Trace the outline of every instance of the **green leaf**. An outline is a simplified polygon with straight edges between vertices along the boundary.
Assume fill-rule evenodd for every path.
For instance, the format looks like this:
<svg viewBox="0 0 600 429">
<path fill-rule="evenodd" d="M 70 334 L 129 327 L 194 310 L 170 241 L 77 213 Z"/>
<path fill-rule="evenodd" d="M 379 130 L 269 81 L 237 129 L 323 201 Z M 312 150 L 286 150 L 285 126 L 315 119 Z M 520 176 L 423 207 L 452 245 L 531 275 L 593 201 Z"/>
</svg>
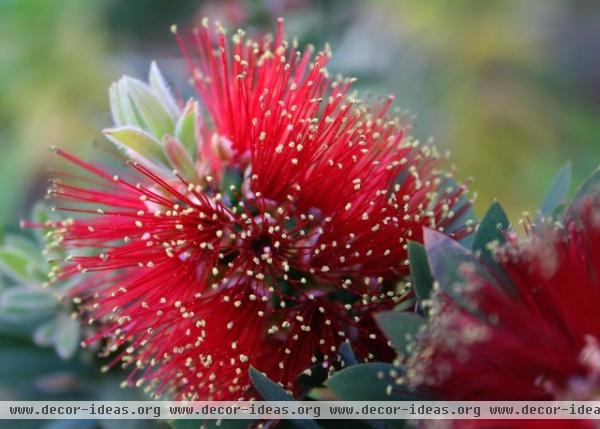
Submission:
<svg viewBox="0 0 600 429">
<path fill-rule="evenodd" d="M 434 280 L 428 263 L 427 256 L 424 246 L 419 243 L 412 241 L 408 241 L 408 256 L 410 264 L 411 276 L 412 283 L 417 297 L 421 301 L 429 298 L 433 285 Z"/>
<path fill-rule="evenodd" d="M 4 245 L 0 247 L 0 272 L 4 273 L 17 282 L 28 283 L 43 283 L 46 279 L 46 266 L 41 256 L 41 250 L 37 248 L 29 241 L 17 236 L 7 236 L 5 240 Z"/>
<path fill-rule="evenodd" d="M 122 80 L 125 86 L 127 95 L 131 100 L 135 112 L 139 114 L 145 126 L 144 128 L 160 140 L 166 134 L 171 134 L 174 129 L 174 121 L 158 96 L 154 94 L 151 87 L 139 80 L 124 76 Z"/>
<path fill-rule="evenodd" d="M 548 191 L 539 209 L 539 210 L 543 216 L 551 216 L 555 214 L 556 210 L 567 203 L 571 183 L 572 171 L 571 162 L 567 162 L 556 174 Z"/>
<path fill-rule="evenodd" d="M 475 236 L 472 247 L 473 252 L 498 279 L 500 285 L 508 292 L 513 294 L 516 290 L 511 279 L 506 275 L 502 267 L 496 260 L 493 253 L 494 248 L 507 242 L 503 233 L 509 228 L 510 223 L 506 214 L 499 203 L 495 202 L 489 208 L 481 222 Z"/>
<path fill-rule="evenodd" d="M 4 247 L 0 249 L 0 271 L 9 276 L 15 280 L 25 282 L 30 280 L 30 262 L 27 256 L 11 248 Z"/>
<path fill-rule="evenodd" d="M 66 314 L 62 313 L 57 317 L 56 328 L 57 328 L 54 340 L 55 349 L 58 355 L 63 359 L 69 359 L 74 355 L 78 348 L 81 334 L 79 321 L 71 318 Z"/>
<path fill-rule="evenodd" d="M 268 378 L 261 372 L 252 367 L 249 370 L 250 379 L 254 387 L 261 395 L 264 400 L 271 401 L 294 401 L 294 398 L 290 395 L 279 385 Z"/>
<path fill-rule="evenodd" d="M 566 218 L 576 218 L 579 216 L 578 214 L 581 209 L 581 205 L 584 200 L 593 195 L 600 196 L 600 168 L 595 170 L 589 178 L 581 185 L 572 201 L 569 206 L 566 212 Z"/>
<path fill-rule="evenodd" d="M 118 126 L 134 125 L 138 125 L 137 123 L 133 122 L 128 118 L 126 113 L 123 108 L 124 103 L 130 104 L 130 100 L 126 99 L 121 95 L 121 91 L 122 85 L 120 81 L 111 84 L 109 88 L 109 95 L 110 107 L 113 120 L 114 124 Z"/>
<path fill-rule="evenodd" d="M 458 305 L 469 311 L 473 310 L 463 295 L 465 285 L 465 281 L 461 272 L 462 270 L 466 269 L 483 280 L 497 287 L 496 284 L 485 267 L 483 267 L 475 256 L 469 251 L 442 233 L 429 229 L 425 229 L 424 239 L 432 274 L 439 284 L 442 290 Z"/>
<path fill-rule="evenodd" d="M 47 290 L 39 289 L 33 289 L 22 287 L 13 287 L 3 291 L 0 297 L 0 311 L 7 309 L 14 309 L 26 311 L 30 311 L 34 313 L 48 312 L 54 310 L 58 304 L 57 298 Z"/>
<path fill-rule="evenodd" d="M 198 145 L 196 132 L 198 111 L 197 102 L 193 100 L 189 100 L 175 127 L 175 138 L 182 143 L 190 155 L 191 159 L 195 162 L 198 155 Z"/>
<path fill-rule="evenodd" d="M 135 107 L 133 102 L 128 93 L 127 79 L 124 77 L 118 81 L 118 92 L 120 108 L 124 121 L 122 126 L 131 126 L 146 130 L 147 128 L 145 123 L 139 112 Z"/>
<path fill-rule="evenodd" d="M 401 368 L 385 363 L 367 363 L 363 364 L 354 365 L 335 373 L 326 381 L 326 385 L 336 396 L 339 400 L 360 401 L 380 401 L 403 400 L 410 399 L 413 395 L 402 386 L 397 384 L 398 377 L 402 376 L 404 372 Z"/>
<path fill-rule="evenodd" d="M 173 168 L 179 172 L 184 178 L 193 183 L 197 183 L 197 176 L 193 161 L 188 152 L 179 141 L 169 135 L 165 135 L 163 140 L 164 142 L 164 148 L 165 154 Z"/>
<path fill-rule="evenodd" d="M 128 126 L 123 127 L 103 130 L 103 133 L 119 148 L 125 152 L 127 156 L 133 160 L 138 161 L 144 164 L 150 164 L 156 167 L 166 167 L 170 164 L 163 152 L 162 144 L 152 136 L 138 128 Z"/>
<path fill-rule="evenodd" d="M 499 203 L 494 202 L 490 207 L 481 221 L 474 238 L 473 247 L 473 252 L 481 257 L 482 260 L 491 265 L 497 264 L 496 263 L 490 248 L 505 243 L 505 238 L 503 233 L 509 226 L 509 221 L 506 214 Z"/>
<path fill-rule="evenodd" d="M 279 385 L 271 380 L 262 373 L 254 368 L 252 366 L 249 371 L 250 379 L 254 387 L 260 394 L 264 400 L 273 401 L 294 401 L 294 398 L 290 395 Z M 317 429 L 318 427 L 313 420 L 290 420 L 290 422 L 300 429 Z"/>
<path fill-rule="evenodd" d="M 409 354 L 411 345 L 422 326 L 426 325 L 426 319 L 413 313 L 394 311 L 376 313 L 375 318 L 379 326 L 398 352 L 404 355 Z"/>
<path fill-rule="evenodd" d="M 181 113 L 176 101 L 174 98 L 170 89 L 155 61 L 152 61 L 149 73 L 149 81 L 150 87 L 155 95 L 158 97 L 166 111 L 169 113 L 173 121 L 177 120 Z"/>
<path fill-rule="evenodd" d="M 55 341 L 55 336 L 57 329 L 57 324 L 55 319 L 50 321 L 42 324 L 36 328 L 33 334 L 33 340 L 35 344 L 39 346 L 46 347 L 53 345 Z"/>
</svg>

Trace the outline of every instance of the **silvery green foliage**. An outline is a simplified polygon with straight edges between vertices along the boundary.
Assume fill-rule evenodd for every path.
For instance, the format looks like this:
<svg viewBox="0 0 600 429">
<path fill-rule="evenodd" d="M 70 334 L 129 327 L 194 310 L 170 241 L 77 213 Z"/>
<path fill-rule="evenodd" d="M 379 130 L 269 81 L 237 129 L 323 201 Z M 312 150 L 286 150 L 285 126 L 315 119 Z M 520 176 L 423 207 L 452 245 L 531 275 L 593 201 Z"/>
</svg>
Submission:
<svg viewBox="0 0 600 429">
<path fill-rule="evenodd" d="M 47 283 L 47 275 L 54 265 L 51 261 L 66 257 L 55 250 L 41 252 L 51 239 L 44 228 L 40 227 L 15 235 L 8 235 L 0 245 L 0 390 L 6 399 L 25 400 L 35 398 L 39 400 L 136 400 L 149 399 L 138 389 L 119 389 L 122 374 L 116 369 L 100 377 L 102 366 L 106 363 L 96 359 L 94 351 L 85 351 L 77 353 L 82 334 L 80 322 L 72 317 L 75 310 L 72 301 L 60 298 L 73 284 Z M 53 420 L 46 422 L 21 420 L 9 424 L 16 429 L 71 429 L 76 428 L 99 429 L 140 429 L 148 427 L 148 421 L 100 420 L 77 421 L 73 420 Z M 56 214 L 43 205 L 37 205 L 30 219 L 40 226 L 51 220 L 60 220 Z M 165 428 L 165 424 L 157 423 L 152 427 Z M 33 237 L 25 238 L 30 232 Z"/>
<path fill-rule="evenodd" d="M 176 170 L 191 182 L 197 179 L 198 148 L 197 127 L 198 108 L 196 101 L 190 100 L 183 109 L 179 107 L 157 65 L 154 61 L 151 66 L 147 83 L 137 79 L 125 76 L 110 86 L 109 95 L 112 115 L 115 127 L 103 130 L 107 138 L 123 151 L 128 158 L 157 170 L 170 172 Z"/>
<path fill-rule="evenodd" d="M 35 235 L 35 241 L 16 235 L 8 235 L 0 246 L 0 281 L 3 285 L 0 289 L 0 321 L 29 331 L 36 345 L 47 347 L 53 347 L 61 358 L 69 360 L 77 351 L 81 336 L 80 324 L 72 317 L 73 310 L 72 303 L 61 298 L 69 285 L 51 285 L 47 283 L 47 277 L 51 264 L 42 254 L 42 250 L 45 246 L 44 228 L 40 228 Z M 51 219 L 54 214 L 42 205 L 38 205 L 34 211 L 35 222 L 42 225 Z"/>
</svg>

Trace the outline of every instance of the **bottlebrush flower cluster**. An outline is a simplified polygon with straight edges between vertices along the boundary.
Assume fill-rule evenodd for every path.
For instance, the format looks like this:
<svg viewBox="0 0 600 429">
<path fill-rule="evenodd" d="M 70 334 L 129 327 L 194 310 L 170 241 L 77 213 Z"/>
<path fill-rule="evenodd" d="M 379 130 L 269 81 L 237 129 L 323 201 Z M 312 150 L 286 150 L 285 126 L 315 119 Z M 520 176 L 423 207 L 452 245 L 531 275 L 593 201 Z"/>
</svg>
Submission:
<svg viewBox="0 0 600 429">
<path fill-rule="evenodd" d="M 598 317 L 600 309 L 600 196 L 596 184 L 599 176 L 597 172 L 584 187 L 561 221 L 553 223 L 545 222 L 533 227 L 526 238 L 520 239 L 510 232 L 506 232 L 507 243 L 494 251 L 500 271 L 474 262 L 466 262 L 456 267 L 462 280 L 455 287 L 461 288 L 460 299 L 441 292 L 433 301 L 429 326 L 420 336 L 416 350 L 408 364 L 408 381 L 429 397 L 455 400 L 596 400 L 600 384 L 600 325 Z M 439 236 L 432 234 L 433 241 L 440 240 Z"/>
<path fill-rule="evenodd" d="M 206 24 L 187 36 L 177 35 L 206 113 L 192 99 L 184 106 L 173 97 L 156 65 L 152 65 L 148 84 L 126 76 L 111 87 L 110 96 L 115 127 L 104 131 L 130 161 L 119 170 L 88 163 L 57 148 L 57 153 L 82 169 L 82 174 L 60 175 L 48 190 L 58 209 L 72 217 L 53 223 L 52 245 L 71 253 L 51 275 L 52 281 L 77 280 L 73 295 L 87 321 L 98 329 L 84 344 L 106 340 L 105 352 L 132 369 L 127 382 L 145 386 L 157 395 L 189 399 L 233 399 L 253 397 L 247 370 L 252 365 L 292 392 L 299 393 L 298 375 L 319 364 L 330 371 L 339 367 L 338 347 L 347 340 L 361 360 L 392 360 L 395 354 L 373 321 L 372 313 L 391 308 L 411 295 L 396 285 L 407 273 L 407 240 L 421 241 L 424 225 L 460 238 L 470 231 L 458 221 L 469 208 L 464 186 L 457 185 L 450 174 L 439 171 L 440 157 L 432 146 L 417 143 L 407 135 L 409 126 L 390 113 L 391 99 L 369 104 L 352 93 L 352 79 L 331 78 L 326 67 L 331 54 L 327 49 L 314 55 L 311 47 L 302 51 L 285 39 L 281 20 L 274 39 L 250 40 L 240 30 L 229 39 L 219 25 L 213 33 Z"/>
</svg>

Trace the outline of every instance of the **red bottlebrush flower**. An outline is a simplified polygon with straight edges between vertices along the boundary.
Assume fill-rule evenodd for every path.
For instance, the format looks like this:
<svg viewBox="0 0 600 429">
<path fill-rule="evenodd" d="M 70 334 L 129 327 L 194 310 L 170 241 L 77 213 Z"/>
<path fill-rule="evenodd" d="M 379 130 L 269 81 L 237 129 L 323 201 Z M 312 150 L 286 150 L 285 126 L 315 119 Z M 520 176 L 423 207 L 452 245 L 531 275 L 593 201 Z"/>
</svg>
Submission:
<svg viewBox="0 0 600 429">
<path fill-rule="evenodd" d="M 397 283 L 406 273 L 406 240 L 421 240 L 424 225 L 461 237 L 470 230 L 458 221 L 469 208 L 464 187 L 455 185 L 450 175 L 436 170 L 440 159 L 433 149 L 406 138 L 406 127 L 389 115 L 390 100 L 373 108 L 349 95 L 351 81 L 330 80 L 325 68 L 329 52 L 319 53 L 313 61 L 311 49 L 301 54 L 284 40 L 281 23 L 274 42 L 244 42 L 241 32 L 233 36 L 233 49 L 220 29 L 216 33 L 218 47 L 215 54 L 205 27 L 194 33 L 200 55 L 199 65 L 186 54 L 208 115 L 206 123 L 188 132 L 196 110 L 193 101 L 181 112 L 167 95 L 159 71 L 153 66 L 148 87 L 138 81 L 124 79 L 111 88 L 113 115 L 119 128 L 106 132 L 134 161 L 118 177 L 60 150 L 58 154 L 88 171 L 92 177 L 69 176 L 54 182 L 49 193 L 59 201 L 60 209 L 75 216 L 55 225 L 55 245 L 69 250 L 72 254 L 53 276 L 57 281 L 79 276 L 74 293 L 91 323 L 97 323 L 99 333 L 85 343 L 107 339 L 106 351 L 133 369 L 129 381 L 147 385 L 152 392 L 187 399 L 232 399 L 252 397 L 247 371 L 251 364 L 288 389 L 299 394 L 298 375 L 318 363 L 331 370 L 339 365 L 338 346 L 348 340 L 360 358 L 390 360 L 395 356 L 371 317 L 374 312 L 389 309 L 409 295 L 395 289 Z M 170 173 L 163 165 L 175 166 L 180 172 Z"/>
<path fill-rule="evenodd" d="M 540 225 L 524 240 L 507 233 L 508 243 L 497 251 L 497 258 L 506 276 L 487 276 L 467 265 L 460 267 L 464 281 L 465 302 L 460 304 L 444 295 L 434 301 L 430 326 L 420 339 L 415 352 L 409 363 L 410 382 L 432 396 L 452 400 L 591 400 L 597 398 L 600 381 L 600 312 L 600 221 L 598 214 L 600 199 L 591 195 L 581 198 L 577 205 L 572 207 L 561 226 Z"/>
</svg>

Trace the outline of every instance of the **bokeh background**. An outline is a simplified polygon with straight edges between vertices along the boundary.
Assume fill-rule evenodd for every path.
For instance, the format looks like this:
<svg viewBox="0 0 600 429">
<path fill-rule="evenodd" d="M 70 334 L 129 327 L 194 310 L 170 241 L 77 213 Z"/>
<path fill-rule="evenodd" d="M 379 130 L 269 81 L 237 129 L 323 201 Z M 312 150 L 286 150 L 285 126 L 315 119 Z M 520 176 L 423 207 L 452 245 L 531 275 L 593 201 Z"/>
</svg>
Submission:
<svg viewBox="0 0 600 429">
<path fill-rule="evenodd" d="M 204 15 L 219 20 L 232 29 L 243 26 L 251 32 L 261 33 L 272 30 L 277 16 L 285 16 L 288 34 L 298 36 L 300 43 L 331 44 L 335 55 L 329 70 L 359 77 L 358 89 L 378 95 L 395 94 L 398 108 L 409 110 L 416 118 L 415 135 L 421 139 L 433 138 L 441 148 L 450 150 L 462 179 L 474 178 L 472 186 L 479 196 L 475 208 L 479 216 L 494 199 L 499 199 L 514 220 L 537 207 L 555 171 L 569 159 L 574 163 L 574 183 L 580 182 L 600 163 L 600 2 L 595 0 L 482 1 L 478 0 L 323 0 L 214 0 L 0 0 L 0 237 L 6 236 L 0 256 L 14 264 L 0 273 L 0 399 L 133 398 L 136 393 L 117 388 L 123 374 L 101 375 L 94 353 L 76 352 L 80 331 L 76 322 L 69 322 L 69 307 L 48 299 L 40 289 L 44 265 L 35 246 L 9 234 L 29 235 L 18 230 L 19 218 L 28 217 L 34 202 L 44 195 L 49 168 L 57 164 L 48 147 L 56 144 L 83 156 L 94 152 L 94 142 L 103 142 L 100 130 L 110 124 L 107 87 L 124 73 L 143 79 L 153 58 L 183 96 L 190 94 L 184 65 L 169 29 L 174 22 L 181 28 L 197 24 Z M 9 427 L 56 429 L 149 427 L 147 422 L 75 422 L 61 421 L 16 425 Z M 42 326 L 54 326 L 49 337 Z M 41 309 L 48 312 L 40 323 Z"/>
</svg>

